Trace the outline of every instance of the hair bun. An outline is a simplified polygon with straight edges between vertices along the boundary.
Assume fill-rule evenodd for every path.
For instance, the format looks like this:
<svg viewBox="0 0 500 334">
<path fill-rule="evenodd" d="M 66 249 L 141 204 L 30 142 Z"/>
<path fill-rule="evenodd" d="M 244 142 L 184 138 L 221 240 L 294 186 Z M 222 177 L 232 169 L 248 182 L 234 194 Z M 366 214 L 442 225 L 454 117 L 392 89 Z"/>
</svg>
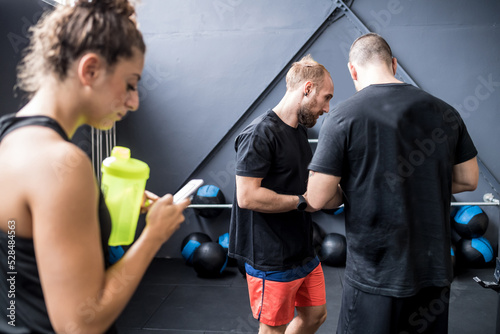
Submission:
<svg viewBox="0 0 500 334">
<path fill-rule="evenodd" d="M 114 12 L 118 15 L 122 15 L 126 17 L 129 17 L 135 14 L 135 10 L 133 5 L 131 4 L 129 0 L 78 0 L 76 3 L 77 6 L 93 9 L 103 12 Z"/>
</svg>

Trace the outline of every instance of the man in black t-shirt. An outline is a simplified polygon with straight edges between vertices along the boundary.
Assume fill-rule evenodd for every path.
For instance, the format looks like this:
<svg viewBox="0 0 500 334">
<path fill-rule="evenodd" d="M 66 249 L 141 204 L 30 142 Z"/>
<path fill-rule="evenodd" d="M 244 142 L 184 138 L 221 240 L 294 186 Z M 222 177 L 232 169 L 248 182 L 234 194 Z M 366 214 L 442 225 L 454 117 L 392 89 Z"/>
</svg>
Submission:
<svg viewBox="0 0 500 334">
<path fill-rule="evenodd" d="M 351 47 L 348 65 L 357 93 L 339 105 L 326 119 L 320 131 L 318 146 L 311 162 L 307 193 L 310 206 L 317 209 L 338 194 L 339 184 L 342 188 L 346 216 L 347 259 L 343 297 L 337 333 L 447 333 L 448 321 L 449 288 L 452 280 L 452 271 L 450 251 L 450 203 L 452 193 L 475 190 L 478 180 L 477 151 L 458 112 L 443 101 L 411 85 L 403 83 L 395 78 L 397 63 L 386 41 L 377 34 L 370 33 L 357 39 Z"/>
<path fill-rule="evenodd" d="M 251 306 L 254 317 L 260 321 L 260 333 L 301 333 L 314 333 L 324 321 L 326 317 L 325 287 L 323 273 L 312 244 L 312 221 L 303 195 L 306 191 L 308 170 L 307 166 L 313 154 L 307 137 L 307 127 L 313 127 L 319 116 L 329 111 L 329 102 L 333 95 L 333 82 L 327 70 L 308 55 L 301 60 L 293 64 L 286 77 L 287 92 L 278 105 L 256 119 L 239 134 L 235 141 L 236 157 L 236 189 L 230 228 L 229 255 L 245 263 Z M 295 310 L 298 316 L 293 319 Z"/>
</svg>

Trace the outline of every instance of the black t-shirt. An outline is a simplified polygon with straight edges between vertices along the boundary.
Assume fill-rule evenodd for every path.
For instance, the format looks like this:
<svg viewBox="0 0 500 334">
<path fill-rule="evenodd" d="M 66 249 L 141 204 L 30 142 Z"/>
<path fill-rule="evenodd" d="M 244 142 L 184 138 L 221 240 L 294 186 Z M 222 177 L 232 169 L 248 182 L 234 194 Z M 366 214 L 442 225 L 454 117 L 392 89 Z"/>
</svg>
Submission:
<svg viewBox="0 0 500 334">
<path fill-rule="evenodd" d="M 54 332 L 48 316 L 40 281 L 33 243 L 33 239 L 16 236 L 10 238 L 5 232 L 0 231 L 0 276 L 0 306 L 9 316 L 11 312 L 8 308 L 12 300 L 15 301 L 15 311 L 13 319 L 3 315 L 0 320 L 0 333 L 50 333 Z M 66 133 L 56 121 L 50 118 L 43 116 L 15 117 L 15 113 L 0 118 L 0 141 L 12 131 L 25 126 L 36 125 L 50 128 L 60 134 L 63 139 L 68 140 Z M 101 241 L 106 268 L 109 266 L 108 240 L 111 232 L 111 219 L 101 192 L 99 200 L 99 220 L 101 235 Z M 8 266 L 9 240 L 15 243 L 15 274 L 7 274 L 14 271 Z M 106 333 L 116 333 L 116 328 L 113 324 Z M 15 288 L 11 289 L 10 282 L 15 282 Z M 15 327 L 11 326 L 7 322 L 15 323 Z M 6 280 L 15 277 L 10 281 Z M 13 290 L 14 294 L 9 293 Z"/>
<path fill-rule="evenodd" d="M 308 169 L 340 177 L 344 195 L 346 222 L 346 234 L 348 247 L 345 277 L 349 283 L 366 292 L 397 297 L 411 296 L 424 286 L 445 286 L 451 284 L 450 233 L 449 222 L 453 165 L 472 159 L 477 153 L 463 121 L 456 110 L 446 103 L 415 87 L 407 84 L 382 84 L 368 86 L 341 104 L 328 115 L 321 129 L 316 152 Z"/>
<path fill-rule="evenodd" d="M 256 119 L 240 133 L 235 142 L 235 148 L 237 153 L 236 164 L 236 175 L 249 177 L 262 178 L 262 186 L 281 194 L 296 195 L 306 193 L 308 172 L 307 166 L 312 156 L 312 152 L 307 136 L 307 129 L 301 125 L 296 128 L 291 127 L 283 122 L 273 111 L 270 110 Z M 286 270 L 309 261 L 315 256 L 312 244 L 312 221 L 309 213 L 294 210 L 283 213 L 267 214 L 239 208 L 235 195 L 230 226 L 230 235 L 229 252 L 231 256 L 249 263 L 254 268 L 265 271 L 274 270 Z"/>
</svg>

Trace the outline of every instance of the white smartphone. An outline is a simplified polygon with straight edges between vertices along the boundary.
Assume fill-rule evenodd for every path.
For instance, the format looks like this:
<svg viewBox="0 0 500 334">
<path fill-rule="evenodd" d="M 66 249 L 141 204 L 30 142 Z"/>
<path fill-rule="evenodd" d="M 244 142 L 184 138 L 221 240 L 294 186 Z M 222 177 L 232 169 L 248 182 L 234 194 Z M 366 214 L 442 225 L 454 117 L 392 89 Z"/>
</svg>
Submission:
<svg viewBox="0 0 500 334">
<path fill-rule="evenodd" d="M 204 181 L 201 179 L 192 179 L 177 192 L 176 193 L 173 197 L 173 203 L 176 204 L 195 193 L 199 187 L 203 185 Z"/>
</svg>

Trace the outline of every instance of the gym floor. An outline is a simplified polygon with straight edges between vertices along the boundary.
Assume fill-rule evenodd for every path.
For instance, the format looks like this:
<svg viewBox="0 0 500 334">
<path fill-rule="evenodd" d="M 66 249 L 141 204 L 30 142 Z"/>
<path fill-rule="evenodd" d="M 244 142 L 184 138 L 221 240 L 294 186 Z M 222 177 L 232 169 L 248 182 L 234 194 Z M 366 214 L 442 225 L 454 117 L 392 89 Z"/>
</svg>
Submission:
<svg viewBox="0 0 500 334">
<path fill-rule="evenodd" d="M 118 320 L 117 325 L 120 333 L 127 334 L 153 333 L 180 334 L 190 334 L 257 333 L 259 323 L 251 316 L 245 279 L 236 267 L 227 267 L 222 277 L 214 279 L 199 278 L 193 268 L 184 264 L 183 259 L 174 259 L 156 258 L 152 263 L 131 301 Z M 493 281 L 494 268 L 468 269 L 456 276 L 452 284 L 449 327 L 449 334 L 495 334 L 498 296 L 493 290 L 481 288 L 472 278 L 476 276 L 486 281 Z M 343 268 L 323 266 L 326 283 L 328 317 L 317 333 L 335 333 L 340 306 L 342 287 Z"/>
</svg>

